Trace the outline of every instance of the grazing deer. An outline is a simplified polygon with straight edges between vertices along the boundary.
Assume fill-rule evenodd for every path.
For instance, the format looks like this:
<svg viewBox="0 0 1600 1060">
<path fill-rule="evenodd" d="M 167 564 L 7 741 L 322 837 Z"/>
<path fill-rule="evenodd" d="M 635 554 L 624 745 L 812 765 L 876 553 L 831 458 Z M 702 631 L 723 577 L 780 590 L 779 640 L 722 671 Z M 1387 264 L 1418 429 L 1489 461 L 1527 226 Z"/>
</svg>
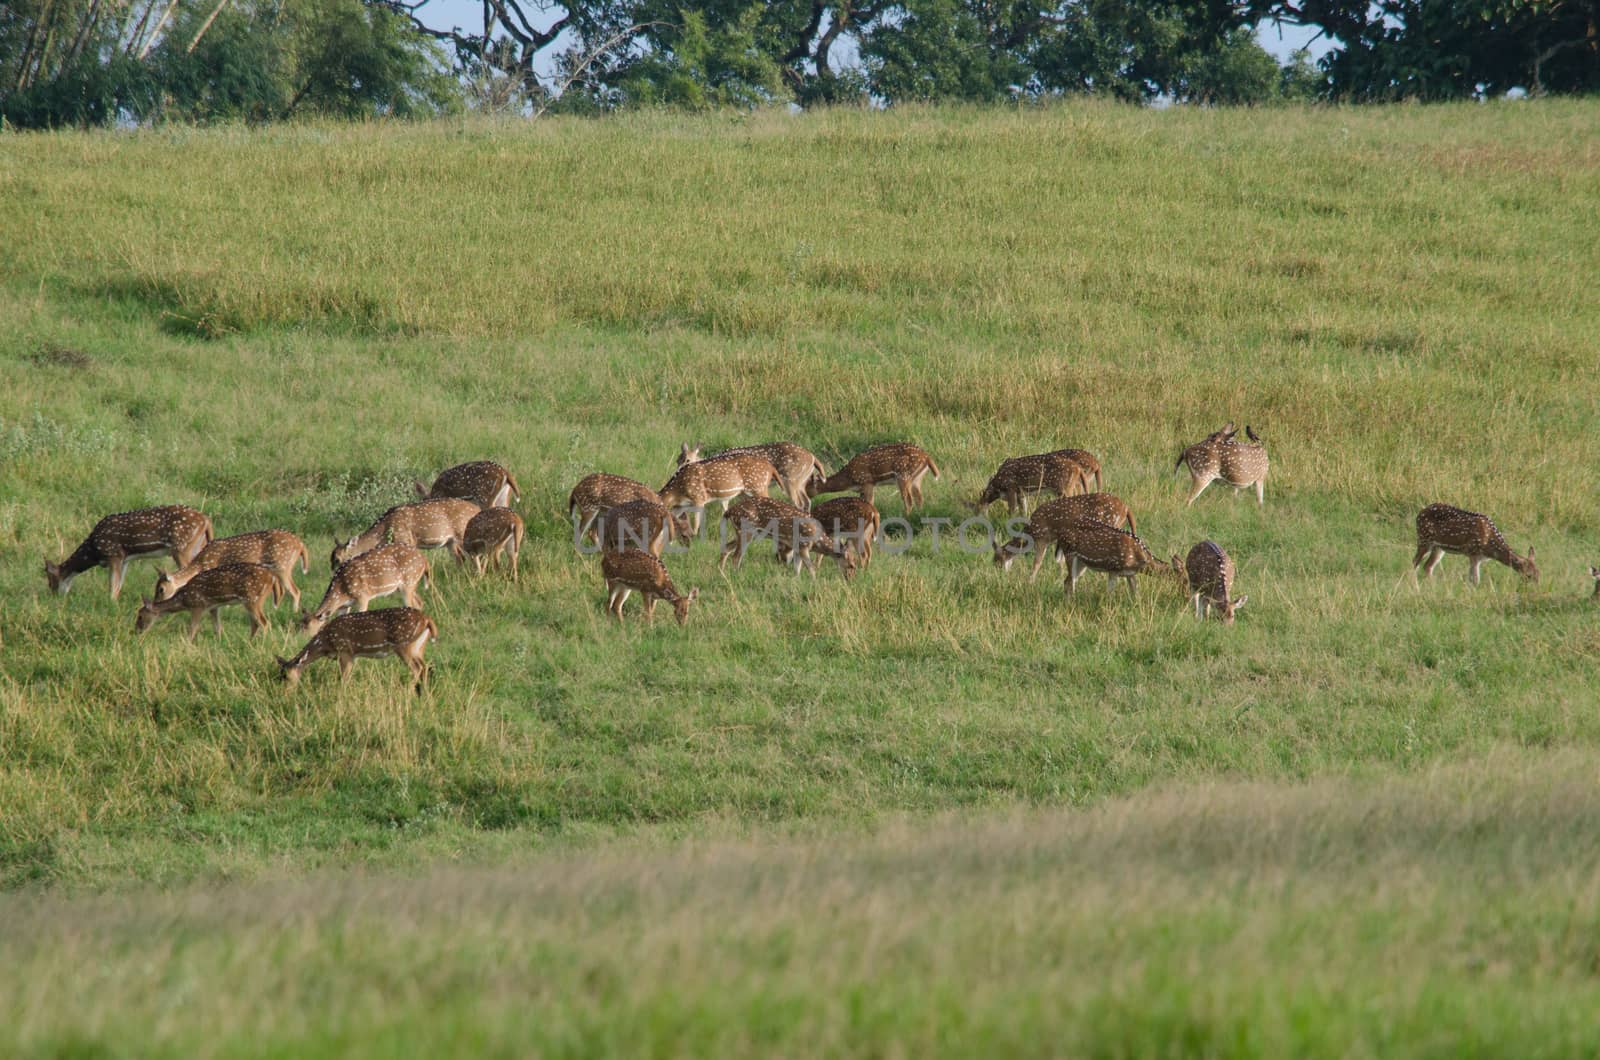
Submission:
<svg viewBox="0 0 1600 1060">
<path fill-rule="evenodd" d="M 1095 521 L 1083 520 L 1063 529 L 1058 539 L 1058 546 L 1066 553 L 1069 564 L 1068 577 L 1064 586 L 1069 596 L 1075 592 L 1076 584 L 1084 570 L 1094 570 L 1107 574 L 1108 592 L 1113 590 L 1118 577 L 1125 580 L 1132 595 L 1136 593 L 1135 579 L 1138 574 L 1149 571 L 1177 571 L 1179 560 L 1175 553 L 1168 562 L 1159 560 L 1136 534 Z"/>
<path fill-rule="evenodd" d="M 1247 426 L 1248 444 L 1235 440 L 1236 429 L 1230 421 L 1220 430 L 1184 450 L 1175 465 L 1174 472 L 1187 465 L 1191 478 L 1191 490 L 1187 503 L 1191 505 L 1213 481 L 1220 479 L 1232 486 L 1236 492 L 1254 486 L 1259 505 L 1264 505 L 1264 482 L 1269 466 L 1268 455 L 1258 436 Z"/>
<path fill-rule="evenodd" d="M 820 480 L 813 479 L 807 484 L 810 496 L 856 490 L 863 499 L 872 504 L 875 485 L 896 481 L 906 513 L 923 503 L 921 484 L 924 475 L 931 471 L 935 480 L 940 478 L 939 470 L 926 450 L 908 443 L 892 443 L 873 448 L 856 455 L 837 472 Z"/>
<path fill-rule="evenodd" d="M 498 463 L 484 460 L 459 464 L 441 472 L 430 489 L 419 481 L 415 483 L 416 494 L 422 499 L 455 498 L 471 500 L 484 509 L 508 506 L 513 498 L 520 501 L 520 489 L 509 471 Z"/>
<path fill-rule="evenodd" d="M 628 549 L 623 551 L 605 553 L 602 558 L 602 572 L 608 591 L 607 612 L 622 622 L 622 609 L 629 594 L 637 590 L 643 598 L 646 620 L 653 623 L 653 612 L 657 599 L 665 600 L 673 606 L 679 626 L 685 625 L 689 608 L 698 598 L 698 588 L 693 589 L 686 595 L 679 593 L 659 559 L 647 552 L 637 549 Z"/>
<path fill-rule="evenodd" d="M 808 510 L 811 502 L 806 488 L 813 478 L 826 479 L 827 471 L 818 458 L 808 450 L 792 442 L 783 441 L 732 448 L 715 454 L 721 456 L 731 453 L 747 453 L 762 457 L 772 463 L 777 473 L 779 482 L 792 503 L 804 510 Z M 701 460 L 701 447 L 683 443 L 678 458 L 678 467 Z"/>
<path fill-rule="evenodd" d="M 1120 528 L 1125 524 L 1130 532 L 1136 532 L 1134 517 L 1126 504 L 1114 495 L 1099 492 L 1060 498 L 1046 503 L 1037 510 L 1024 529 L 1024 534 L 1001 543 L 996 539 L 994 551 L 994 563 L 1006 571 L 1015 557 L 1028 551 L 1031 543 L 1035 556 L 1029 579 L 1034 581 L 1051 546 L 1056 546 L 1058 562 L 1064 562 L 1066 557 L 1060 546 L 1061 535 L 1069 527 L 1081 521 L 1089 520 Z"/>
<path fill-rule="evenodd" d="M 99 566 L 106 566 L 110 572 L 110 594 L 115 601 L 119 596 L 130 560 L 168 555 L 180 566 L 186 566 L 215 536 L 209 517 L 192 508 L 177 505 L 142 509 L 109 515 L 99 520 L 88 537 L 60 564 L 44 561 L 47 583 L 52 591 L 64 596 L 77 575 Z"/>
<path fill-rule="evenodd" d="M 466 557 L 462 547 L 466 525 L 481 509 L 475 502 L 457 498 L 439 498 L 402 504 L 389 509 L 364 532 L 341 543 L 336 537 L 330 564 L 335 567 L 384 543 L 405 543 L 420 549 L 447 547 L 459 563 Z"/>
<path fill-rule="evenodd" d="M 1029 497 L 1047 491 L 1061 497 L 1088 492 L 1089 475 L 1084 465 L 1065 454 L 1084 451 L 1078 450 L 1063 450 L 1055 452 L 1005 459 L 988 482 L 975 502 L 970 505 L 972 511 L 981 512 L 998 500 L 1006 500 L 1008 514 L 1020 511 L 1027 516 Z"/>
<path fill-rule="evenodd" d="M 1213 609 L 1217 610 L 1224 624 L 1232 624 L 1237 610 L 1246 606 L 1248 595 L 1232 598 L 1232 589 L 1236 568 L 1229 554 L 1213 541 L 1207 540 L 1193 546 L 1185 559 L 1185 568 L 1189 587 L 1197 618 L 1205 619 Z"/>
<path fill-rule="evenodd" d="M 854 551 L 863 570 L 870 562 L 881 523 L 880 514 L 874 506 L 859 497 L 838 497 L 812 506 L 809 514 L 819 522 L 825 534 Z M 780 545 L 778 558 L 788 562 L 786 550 Z"/>
<path fill-rule="evenodd" d="M 154 602 L 159 603 L 171 598 L 201 572 L 231 563 L 259 564 L 273 571 L 283 591 L 278 597 L 287 594 L 291 599 L 293 608 L 299 609 L 301 594 L 294 580 L 294 568 L 297 560 L 303 574 L 309 571 L 309 553 L 303 542 L 295 534 L 282 530 L 263 530 L 213 540 L 187 564 L 174 572 L 158 572 L 154 593 Z"/>
<path fill-rule="evenodd" d="M 484 574 L 487 561 L 498 569 L 502 553 L 508 555 L 513 582 L 519 581 L 518 563 L 520 551 L 525 534 L 525 522 L 518 514 L 506 507 L 489 507 L 473 516 L 466 526 L 463 541 L 463 551 L 473 559 L 478 575 Z"/>
<path fill-rule="evenodd" d="M 594 526 L 596 518 L 607 509 L 636 500 L 648 500 L 660 504 L 663 499 L 654 490 L 637 481 L 620 476 L 604 473 L 595 473 L 585 477 L 574 488 L 569 496 L 567 507 L 568 517 L 575 519 L 575 533 L 582 539 L 593 539 L 597 536 Z"/>
<path fill-rule="evenodd" d="M 786 562 L 793 565 L 797 573 L 804 567 L 815 577 L 817 564 L 812 550 L 835 558 L 846 581 L 857 572 L 858 562 L 854 551 L 837 543 L 825 533 L 818 519 L 795 506 L 764 496 L 740 500 L 725 512 L 723 519 L 734 527 L 734 535 L 725 544 L 719 562 L 719 570 L 724 570 L 729 559 L 733 558 L 735 568 L 739 567 L 750 543 L 760 537 L 772 537 Z"/>
<path fill-rule="evenodd" d="M 776 469 L 768 459 L 755 453 L 735 451 L 680 466 L 659 493 L 662 503 L 676 512 L 687 512 L 693 534 L 699 534 L 705 509 L 711 501 L 722 501 L 725 512 L 733 498 L 740 496 L 763 497 L 779 476 Z"/>
<path fill-rule="evenodd" d="M 428 562 L 414 546 L 402 543 L 390 543 L 365 552 L 341 565 L 335 571 L 321 601 L 315 610 L 302 616 L 300 626 L 305 632 L 315 634 L 335 616 L 347 610 L 365 612 L 372 600 L 399 591 L 408 607 L 419 608 L 420 602 L 415 591 L 418 585 L 431 579 Z"/>
<path fill-rule="evenodd" d="M 669 541 L 687 542 L 691 537 L 687 517 L 673 513 L 662 503 L 642 498 L 613 507 L 600 514 L 595 525 L 603 551 L 624 551 L 629 548 L 643 549 L 659 559 Z"/>
<path fill-rule="evenodd" d="M 1508 566 L 1530 581 L 1537 582 L 1540 573 L 1534 561 L 1534 550 L 1531 546 L 1523 557 L 1512 551 L 1493 522 L 1485 515 L 1438 503 L 1426 507 L 1416 516 L 1417 544 L 1412 571 L 1414 579 L 1417 566 L 1426 560 L 1425 572 L 1430 578 L 1445 553 L 1466 555 L 1470 562 L 1469 580 L 1476 586 L 1480 581 L 1480 569 L 1484 559 L 1492 559 Z"/>
<path fill-rule="evenodd" d="M 437 639 L 438 631 L 434 621 L 421 611 L 410 607 L 399 607 L 344 615 L 334 619 L 312 637 L 308 643 L 291 659 L 276 658 L 281 676 L 292 687 L 297 684 L 301 673 L 309 664 L 327 656 L 335 657 L 339 663 L 341 681 L 348 679 L 355 658 L 384 656 L 393 653 L 405 661 L 416 681 L 416 690 L 421 692 L 429 669 L 423 659 L 424 648 L 430 639 Z"/>
<path fill-rule="evenodd" d="M 213 617 L 215 632 L 221 634 L 220 608 L 232 604 L 242 605 L 251 619 L 251 638 L 267 623 L 263 608 L 269 594 L 275 605 L 281 601 L 283 594 L 282 584 L 276 572 L 264 566 L 252 563 L 228 563 L 199 572 L 171 596 L 163 600 L 144 599 L 136 617 L 135 631 L 145 633 L 161 616 L 186 611 L 191 615 L 187 635 L 190 641 L 194 640 L 205 614 L 209 612 Z"/>
</svg>

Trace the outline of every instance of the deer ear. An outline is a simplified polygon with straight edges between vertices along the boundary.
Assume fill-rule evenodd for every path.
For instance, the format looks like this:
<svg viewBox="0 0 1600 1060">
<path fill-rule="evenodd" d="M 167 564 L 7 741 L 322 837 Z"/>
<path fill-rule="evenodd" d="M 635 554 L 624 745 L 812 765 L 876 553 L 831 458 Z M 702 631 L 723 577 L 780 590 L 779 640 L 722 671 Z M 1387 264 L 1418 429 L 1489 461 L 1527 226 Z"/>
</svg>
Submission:
<svg viewBox="0 0 1600 1060">
<path fill-rule="evenodd" d="M 691 590 L 687 598 L 692 602 L 698 599 L 699 587 L 691 588 Z"/>
<path fill-rule="evenodd" d="M 1235 611 L 1243 608 L 1247 604 L 1249 597 L 1247 593 L 1234 602 L 1233 606 Z"/>
<path fill-rule="evenodd" d="M 142 609 L 150 609 L 153 605 L 151 598 L 147 597 L 142 597 Z"/>
<path fill-rule="evenodd" d="M 1530 561 L 1534 559 L 1535 555 L 1535 551 L 1534 547 L 1530 545 L 1528 549 L 1526 558 Z"/>
</svg>

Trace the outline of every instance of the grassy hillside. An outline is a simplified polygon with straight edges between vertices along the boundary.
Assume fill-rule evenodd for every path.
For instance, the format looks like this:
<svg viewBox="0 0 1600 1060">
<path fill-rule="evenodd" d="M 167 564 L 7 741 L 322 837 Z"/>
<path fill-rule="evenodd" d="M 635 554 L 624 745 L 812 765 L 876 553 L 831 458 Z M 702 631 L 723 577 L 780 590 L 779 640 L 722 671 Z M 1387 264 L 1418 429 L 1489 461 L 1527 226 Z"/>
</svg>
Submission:
<svg viewBox="0 0 1600 1060">
<path fill-rule="evenodd" d="M 0 748 L 0 880 L 92 883 L 482 856 L 624 830 L 690 836 L 765 824 L 851 827 L 884 812 L 1090 804 L 1158 782 L 1380 774 L 1522 747 L 1596 749 L 1595 662 L 1600 636 L 1585 565 L 1600 560 L 1595 433 L 1600 242 L 1587 237 L 1600 188 L 1595 103 L 1545 103 L 1358 111 L 1160 112 L 1088 107 L 1017 113 L 939 112 L 74 135 L 0 137 Z M 1232 550 L 1251 603 L 1233 629 L 1195 623 L 1178 588 L 1148 579 L 1136 600 L 1108 599 L 1097 581 L 1077 598 L 925 539 L 846 586 L 833 571 L 799 580 L 759 556 L 725 580 L 704 543 L 672 565 L 680 585 L 703 589 L 689 628 L 607 625 L 596 561 L 574 555 L 561 508 L 573 481 L 595 468 L 664 482 L 680 441 L 733 444 L 781 437 L 811 445 L 832 463 L 879 440 L 917 440 L 941 463 L 928 514 L 956 517 L 1003 456 L 1075 444 L 1094 450 L 1161 555 L 1211 536 Z M 47 594 L 39 559 L 66 554 L 103 513 L 156 502 L 200 505 L 223 534 L 281 525 L 313 543 L 312 597 L 326 584 L 329 535 L 354 531 L 442 465 L 481 456 L 504 460 L 520 477 L 532 539 L 521 585 L 475 580 L 441 560 L 427 606 L 441 627 L 431 693 L 410 697 L 398 664 L 364 664 L 342 689 L 329 667 L 286 695 L 270 661 L 299 643 L 286 613 L 253 644 L 235 612 L 222 639 L 185 643 L 174 621 L 136 638 L 133 596 L 110 602 L 103 572 L 83 577 L 64 600 Z M 1406 581 L 1416 509 L 1436 499 L 1489 511 L 1519 550 L 1536 544 L 1544 580 L 1527 587 L 1499 566 L 1473 591 L 1457 558 L 1419 592 Z M 1261 427 L 1274 459 L 1265 510 L 1217 489 L 1186 510 L 1171 465 L 1180 448 L 1231 417 Z"/>
</svg>

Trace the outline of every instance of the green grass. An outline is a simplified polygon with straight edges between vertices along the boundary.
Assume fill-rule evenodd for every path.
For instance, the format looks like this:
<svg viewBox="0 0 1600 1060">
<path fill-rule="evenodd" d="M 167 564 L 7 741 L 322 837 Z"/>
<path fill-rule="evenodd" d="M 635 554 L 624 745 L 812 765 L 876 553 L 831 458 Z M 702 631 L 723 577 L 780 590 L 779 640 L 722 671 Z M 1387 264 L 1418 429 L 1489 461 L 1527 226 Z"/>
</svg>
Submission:
<svg viewBox="0 0 1600 1060">
<path fill-rule="evenodd" d="M 1157 786 L 1205 794 L 1221 779 L 1310 799 L 1395 781 L 1463 761 L 1593 762 L 1600 740 L 1594 693 L 1600 622 L 1585 567 L 1600 560 L 1596 362 L 1600 103 L 1544 102 L 1378 110 L 1150 111 L 1086 106 L 1022 112 L 936 111 L 46 135 L 0 138 L 0 886 L 76 890 L 360 868 L 433 872 L 437 863 L 517 860 L 548 876 L 604 839 L 661 844 L 801 831 L 817 843 L 928 815 L 1094 807 Z M 927 514 L 959 518 L 1001 457 L 1069 445 L 1091 448 L 1162 556 L 1210 536 L 1233 552 L 1250 605 L 1233 628 L 1195 623 L 1177 586 L 1146 578 L 1136 601 L 996 572 L 986 557 L 919 543 L 854 580 L 795 578 L 758 554 L 725 580 L 706 544 L 670 562 L 679 585 L 703 590 L 688 627 L 607 624 L 596 560 L 575 555 L 562 509 L 573 482 L 597 468 L 662 483 L 681 441 L 736 444 L 780 438 L 807 443 L 833 465 L 869 443 L 915 440 L 940 462 Z M 103 572 L 83 576 L 64 600 L 47 594 L 39 560 L 64 556 L 104 513 L 157 502 L 200 505 L 224 534 L 281 525 L 314 546 L 308 593 L 321 593 L 331 534 L 353 532 L 443 465 L 484 456 L 504 461 L 522 481 L 530 538 L 518 587 L 435 562 L 433 688 L 411 697 L 400 665 L 363 663 L 343 688 L 329 665 L 286 694 L 270 659 L 298 645 L 286 608 L 255 643 L 238 614 L 191 646 L 173 622 L 136 638 L 131 596 L 112 604 Z M 1120 1052 L 1392 1054 L 1403 1039 L 1426 1055 L 1463 1042 L 1426 1026 L 1483 1018 L 1482 1053 L 1526 1010 L 1550 1053 L 1585 1051 L 1568 1009 L 1589 991 L 1567 949 L 1540 958 L 1562 991 L 1450 969 L 1371 1009 L 1391 1038 L 1304 1037 L 1354 1018 L 1363 994 L 1278 990 L 1243 950 L 1226 976 L 1174 994 L 1207 963 L 1205 931 L 1288 932 L 1279 971 L 1331 933 L 1355 932 L 1348 961 L 1388 960 L 1392 926 L 1558 902 L 1537 880 L 1375 901 L 1315 926 L 1354 891 L 1311 862 L 1289 866 L 1266 927 L 1251 927 L 1249 888 L 1170 895 L 1122 938 L 1090 895 L 1060 911 L 1111 956 L 1176 931 L 1171 967 L 1126 965 L 1084 997 L 1083 1042 L 1147 1004 L 1152 1038 Z M 639 1001 L 615 1039 L 604 1039 L 605 1004 L 573 1016 L 549 1052 L 608 1044 L 707 1054 L 741 1045 L 674 1022 L 697 1005 L 795 1045 L 805 1006 L 781 992 L 726 993 L 711 979 Z M 1416 510 L 1438 499 L 1490 512 L 1518 550 L 1536 544 L 1544 580 L 1532 587 L 1498 566 L 1475 591 L 1456 557 L 1419 590 L 1407 580 Z M 895 988 L 850 1010 L 890 1041 L 1007 1042 L 1005 984 L 959 1028 L 961 977 L 919 1006 L 904 963 Z M 1230 418 L 1260 426 L 1273 456 L 1265 510 L 1215 488 L 1188 509 L 1171 465 L 1180 449 Z M 1282 1001 L 1330 1014 L 1254 1037 L 1235 1017 Z M 1055 1026 L 1050 999 L 1020 984 L 1024 1028 Z M 1573 879 L 1596 842 L 1591 823 L 1571 821 L 1581 847 L 1549 872 Z M 144 1012 L 136 997 L 108 1003 L 107 1028 Z M 185 1051 L 196 1029 L 175 1024 L 150 1040 Z M 387 1026 L 377 1008 L 348 1024 L 362 1036 Z M 977 889 L 1034 886 L 998 870 Z M 983 951 L 977 935 L 928 959 Z M 71 1046 L 52 1023 L 26 1040 Z"/>
<path fill-rule="evenodd" d="M 1573 1057 L 1600 1049 L 1596 940 L 1600 931 L 1600 801 L 1593 780 L 1600 758 L 1589 752 L 1514 753 L 1400 780 L 1320 782 L 1301 788 L 1231 783 L 1143 794 L 1086 811 L 889 822 L 873 837 L 641 844 L 406 876 L 338 876 L 93 897 L 0 895 L 0 1036 L 17 1056 L 582 1056 L 908 1056 Z"/>
</svg>

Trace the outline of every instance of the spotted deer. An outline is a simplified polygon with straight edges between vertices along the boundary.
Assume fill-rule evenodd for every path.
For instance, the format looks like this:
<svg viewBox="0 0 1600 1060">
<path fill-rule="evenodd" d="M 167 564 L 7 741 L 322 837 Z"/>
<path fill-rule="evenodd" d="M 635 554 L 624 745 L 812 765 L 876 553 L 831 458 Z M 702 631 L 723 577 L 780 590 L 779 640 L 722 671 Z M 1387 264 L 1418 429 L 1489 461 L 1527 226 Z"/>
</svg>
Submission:
<svg viewBox="0 0 1600 1060">
<path fill-rule="evenodd" d="M 692 589 L 686 596 L 678 591 L 660 560 L 648 552 L 637 549 L 627 549 L 622 551 L 608 552 L 602 556 L 602 572 L 608 592 L 607 612 L 620 622 L 623 618 L 622 610 L 628 596 L 636 591 L 642 595 L 646 620 L 652 622 L 656 600 L 664 600 L 673 606 L 677 623 L 681 626 L 686 623 L 689 607 L 698 599 L 698 588 Z"/>
<path fill-rule="evenodd" d="M 235 604 L 244 606 L 251 622 L 251 638 L 268 623 L 263 608 L 269 594 L 276 605 L 283 597 L 282 583 L 275 571 L 256 563 L 227 563 L 199 572 L 165 600 L 144 599 L 136 617 L 135 631 L 144 633 L 163 616 L 185 611 L 191 615 L 187 635 L 190 642 L 195 639 L 204 615 L 210 612 L 216 633 L 221 634 L 220 608 Z"/>
<path fill-rule="evenodd" d="M 713 500 L 722 502 L 725 512 L 732 499 L 740 496 L 759 497 L 766 496 L 771 485 L 779 477 L 776 469 L 768 459 L 754 453 L 736 451 L 681 465 L 659 492 L 662 503 L 675 512 L 688 514 L 692 531 L 696 535 L 700 534 L 705 509 Z"/>
<path fill-rule="evenodd" d="M 663 500 L 658 493 L 642 483 L 620 476 L 604 473 L 595 473 L 585 477 L 574 488 L 569 496 L 567 507 L 568 518 L 574 519 L 576 540 L 594 540 L 597 536 L 594 526 L 596 518 L 607 509 L 636 500 L 648 500 L 660 504 Z"/>
<path fill-rule="evenodd" d="M 1238 492 L 1254 486 L 1259 505 L 1264 505 L 1264 482 L 1269 466 L 1269 459 L 1264 445 L 1252 429 L 1246 427 L 1249 443 L 1236 441 L 1237 430 L 1231 421 L 1217 432 L 1185 449 L 1175 465 L 1174 472 L 1187 465 L 1191 479 L 1191 490 L 1186 504 L 1191 505 L 1214 480 L 1223 480 Z"/>
<path fill-rule="evenodd" d="M 422 499 L 455 498 L 471 500 L 482 508 L 507 507 L 513 499 L 520 500 L 520 490 L 515 480 L 506 468 L 492 461 L 483 460 L 459 464 L 440 473 L 430 488 L 419 481 L 414 484 L 418 497 Z"/>
<path fill-rule="evenodd" d="M 893 443 L 875 447 L 856 455 L 837 472 L 820 480 L 813 479 L 807 486 L 811 496 L 857 490 L 862 499 L 872 504 L 874 490 L 877 485 L 893 481 L 898 485 L 904 509 L 908 513 L 923 503 L 921 484 L 923 478 L 930 470 L 936 480 L 940 478 L 940 472 L 927 451 L 908 443 Z"/>
<path fill-rule="evenodd" d="M 881 524 L 880 512 L 861 497 L 839 497 L 819 503 L 811 508 L 809 514 L 819 522 L 824 533 L 854 552 L 862 569 L 869 565 Z M 778 556 L 786 562 L 790 559 L 786 550 L 780 546 Z"/>
<path fill-rule="evenodd" d="M 113 600 L 119 597 L 129 561 L 170 555 L 180 567 L 187 565 L 214 537 L 212 522 L 204 514 L 190 507 L 175 505 L 142 509 L 109 515 L 99 520 L 87 538 L 61 563 L 44 562 L 47 583 L 52 591 L 64 596 L 77 575 L 99 566 L 106 566 L 110 573 L 110 593 Z"/>
<path fill-rule="evenodd" d="M 858 570 L 858 560 L 853 550 L 838 543 L 826 533 L 817 518 L 793 505 L 765 496 L 742 499 L 725 512 L 724 521 L 733 528 L 733 536 L 726 541 L 719 562 L 719 570 L 724 570 L 730 557 L 738 569 L 751 542 L 761 537 L 770 537 L 797 573 L 804 567 L 815 577 L 818 568 L 813 551 L 834 557 L 846 581 L 850 580 Z"/>
<path fill-rule="evenodd" d="M 1126 504 L 1114 495 L 1098 492 L 1061 498 L 1047 502 L 1038 509 L 1024 528 L 1023 534 L 1002 543 L 996 538 L 993 561 L 1004 570 L 1008 570 L 1013 559 L 1033 548 L 1034 560 L 1029 580 L 1033 581 L 1053 545 L 1056 549 L 1058 562 L 1064 562 L 1066 557 L 1060 546 L 1061 535 L 1068 527 L 1085 520 L 1100 522 L 1112 527 L 1126 526 L 1130 532 L 1136 532 L 1134 517 Z"/>
<path fill-rule="evenodd" d="M 646 499 L 640 499 L 612 507 L 601 514 L 595 524 L 602 549 L 606 551 L 624 551 L 629 548 L 643 549 L 659 559 L 670 541 L 688 542 L 691 536 L 687 517 L 671 512 L 664 504 Z"/>
<path fill-rule="evenodd" d="M 1118 578 L 1125 580 L 1131 595 L 1136 593 L 1135 576 L 1147 572 L 1172 572 L 1178 570 L 1179 559 L 1175 553 L 1168 562 L 1158 559 L 1136 534 L 1095 521 L 1083 520 L 1063 529 L 1057 542 L 1066 554 L 1069 565 L 1068 576 L 1064 587 L 1069 595 L 1075 592 L 1077 582 L 1085 569 L 1107 574 L 1108 591 L 1113 589 Z"/>
<path fill-rule="evenodd" d="M 1087 493 L 1089 476 L 1083 464 L 1063 454 L 1083 451 L 1079 450 L 1062 450 L 1055 452 L 1017 457 L 1004 460 L 970 508 L 975 512 L 981 512 L 997 501 L 1005 500 L 1009 514 L 1020 510 L 1026 517 L 1030 497 L 1047 491 L 1058 497 Z"/>
<path fill-rule="evenodd" d="M 405 543 L 420 549 L 447 547 L 458 562 L 466 558 L 462 546 L 466 525 L 481 509 L 475 502 L 458 498 L 438 498 L 401 504 L 389 509 L 364 532 L 343 542 L 336 540 L 330 559 L 333 567 L 386 543 Z"/>
<path fill-rule="evenodd" d="M 732 448 L 714 454 L 721 457 L 730 453 L 748 453 L 765 458 L 775 467 L 780 485 L 793 504 L 805 510 L 809 509 L 810 501 L 806 486 L 814 479 L 826 479 L 827 470 L 817 457 L 808 450 L 792 442 L 782 441 Z M 678 458 L 678 467 L 701 460 L 701 447 L 683 443 Z"/>
<path fill-rule="evenodd" d="M 507 555 L 513 582 L 520 580 L 518 568 L 520 551 L 525 534 L 525 522 L 518 514 L 506 507 L 489 507 L 474 515 L 466 526 L 463 539 L 463 551 L 473 559 L 476 571 L 480 576 L 485 572 L 486 562 L 498 568 L 502 554 Z"/>
<path fill-rule="evenodd" d="M 1529 581 L 1538 582 L 1539 572 L 1534 560 L 1534 550 L 1531 546 L 1524 557 L 1513 552 L 1491 519 L 1484 515 L 1437 502 L 1422 509 L 1416 518 L 1417 542 L 1412 571 L 1414 579 L 1417 567 L 1426 560 L 1425 572 L 1430 578 L 1445 553 L 1466 555 L 1470 562 L 1469 581 L 1476 586 L 1480 581 L 1480 569 L 1484 559 L 1492 559 L 1510 567 Z"/>
<path fill-rule="evenodd" d="M 428 642 L 438 638 L 438 630 L 432 619 L 420 610 L 409 607 L 398 607 L 343 615 L 334 619 L 316 633 L 292 659 L 276 658 L 281 677 L 292 687 L 297 684 L 303 670 L 318 659 L 331 656 L 338 661 L 341 681 L 348 679 L 354 659 L 397 655 L 408 665 L 420 693 L 429 670 L 422 655 Z"/>
<path fill-rule="evenodd" d="M 1189 552 L 1185 561 L 1185 570 L 1196 617 L 1203 620 L 1215 609 L 1225 624 L 1233 624 L 1236 611 L 1246 606 L 1248 595 L 1232 598 L 1232 589 L 1235 576 L 1235 565 L 1226 551 L 1213 541 L 1207 540 L 1195 545 Z"/>
<path fill-rule="evenodd" d="M 300 625 L 303 631 L 314 634 L 336 616 L 347 610 L 366 611 L 371 601 L 398 591 L 402 593 L 406 605 L 413 608 L 421 607 L 415 590 L 422 582 L 431 580 L 428 562 L 414 546 L 402 543 L 389 543 L 363 553 L 337 567 L 317 609 L 302 615 Z"/>
<path fill-rule="evenodd" d="M 309 572 L 309 553 L 301 539 L 291 532 L 273 529 L 246 533 L 213 540 L 187 564 L 173 572 L 158 572 L 154 592 L 154 602 L 159 603 L 169 599 L 200 573 L 226 564 L 239 563 L 260 564 L 275 573 L 282 590 L 279 601 L 284 593 L 289 596 L 295 609 L 299 608 L 301 594 L 294 580 L 294 568 L 298 561 L 302 573 Z"/>
</svg>

